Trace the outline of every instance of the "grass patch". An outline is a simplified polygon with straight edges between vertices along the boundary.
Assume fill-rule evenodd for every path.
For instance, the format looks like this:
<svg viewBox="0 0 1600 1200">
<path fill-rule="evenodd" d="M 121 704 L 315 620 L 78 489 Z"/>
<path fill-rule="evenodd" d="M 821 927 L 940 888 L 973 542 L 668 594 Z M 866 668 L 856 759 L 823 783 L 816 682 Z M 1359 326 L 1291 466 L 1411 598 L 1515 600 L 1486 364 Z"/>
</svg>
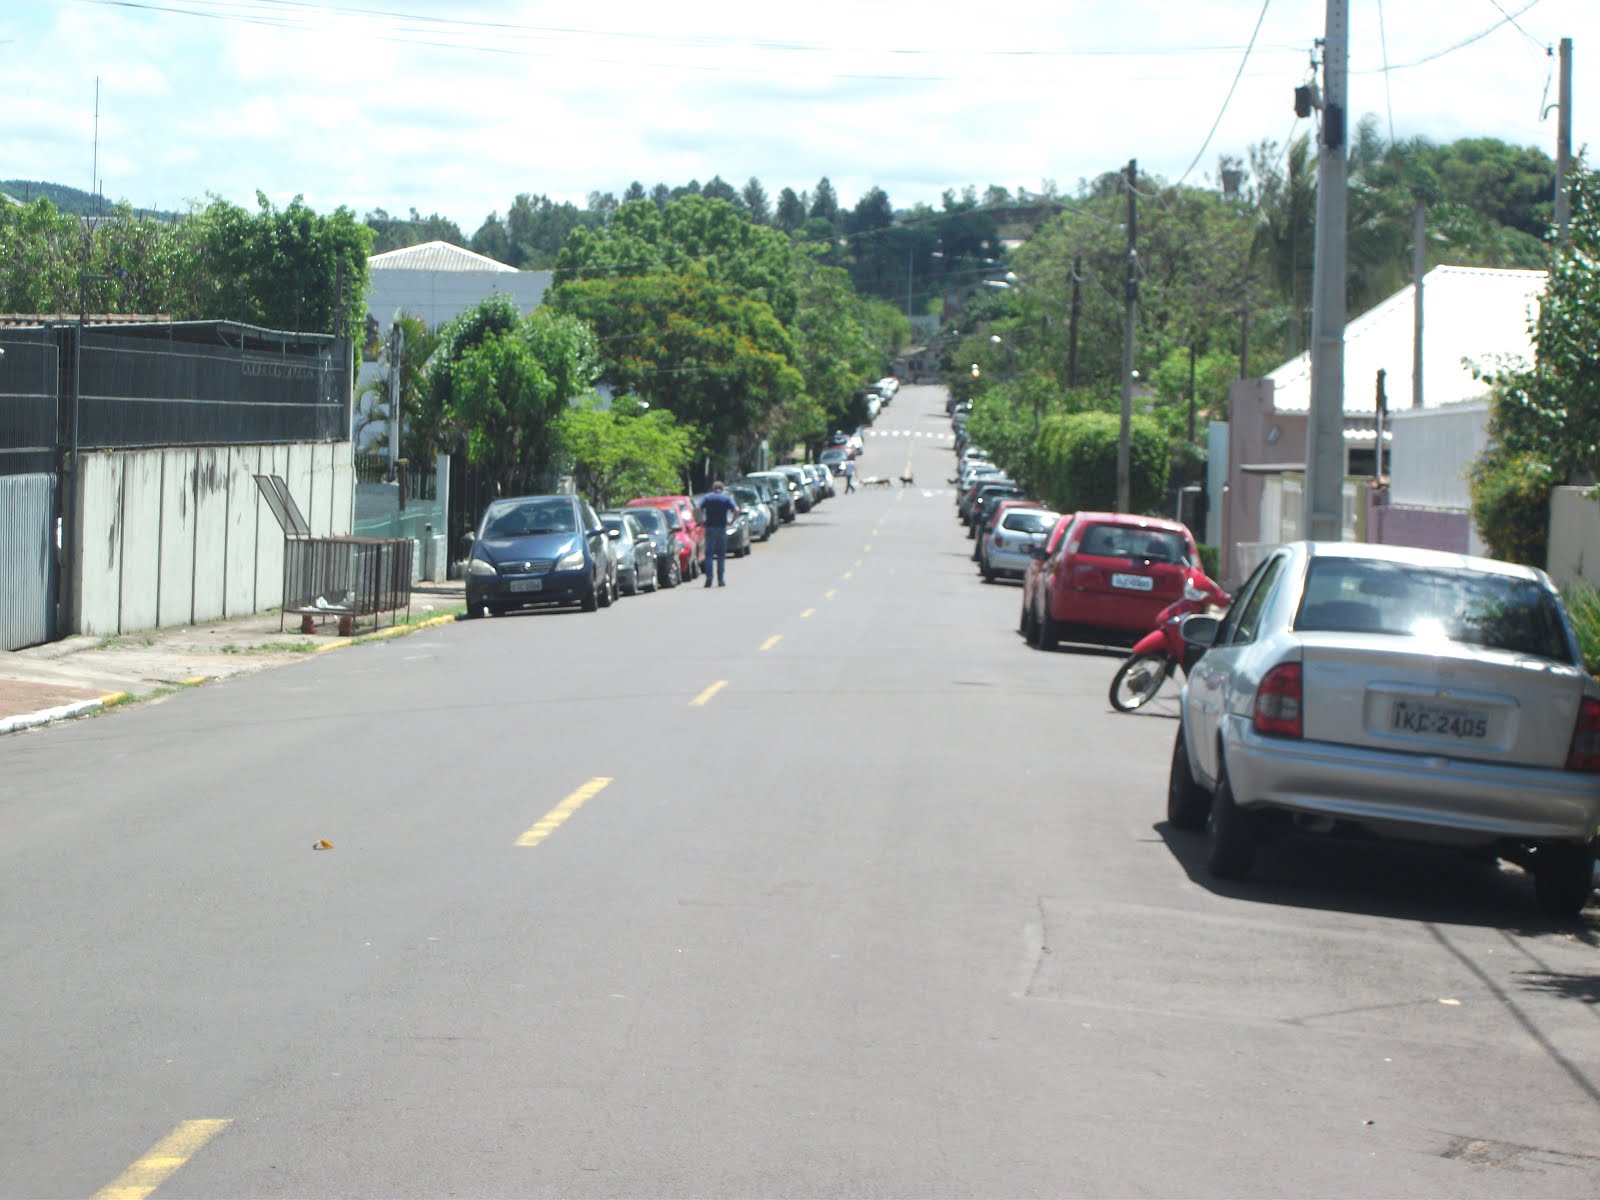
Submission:
<svg viewBox="0 0 1600 1200">
<path fill-rule="evenodd" d="M 246 656 L 291 653 L 309 654 L 317 650 L 317 642 L 307 641 L 278 641 L 254 645 L 242 646 L 234 644 L 228 644 L 221 647 L 221 652 L 225 654 Z"/>
</svg>

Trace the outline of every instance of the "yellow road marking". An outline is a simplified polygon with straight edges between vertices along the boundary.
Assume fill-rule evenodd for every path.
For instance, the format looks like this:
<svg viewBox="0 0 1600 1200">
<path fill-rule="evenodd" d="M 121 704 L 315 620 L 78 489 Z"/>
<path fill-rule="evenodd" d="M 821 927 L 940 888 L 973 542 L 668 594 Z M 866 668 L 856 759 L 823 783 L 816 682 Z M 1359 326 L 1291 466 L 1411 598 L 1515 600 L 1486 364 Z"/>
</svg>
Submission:
<svg viewBox="0 0 1600 1200">
<path fill-rule="evenodd" d="M 536 846 L 553 832 L 586 802 L 612 782 L 612 777 L 595 777 L 568 796 L 519 837 L 515 843 L 519 848 Z"/>
<path fill-rule="evenodd" d="M 852 572 L 847 571 L 843 574 L 842 579 L 847 580 L 852 577 Z"/>
<path fill-rule="evenodd" d="M 809 608 L 802 611 L 800 615 L 802 619 L 808 618 L 815 613 L 815 608 Z"/>
<path fill-rule="evenodd" d="M 728 680 L 719 680 L 705 689 L 690 702 L 690 706 L 699 707 L 704 706 L 710 699 L 727 685 Z"/>
<path fill-rule="evenodd" d="M 144 1200 L 219 1133 L 231 1123 L 231 1119 L 197 1119 L 182 1122 L 173 1131 L 156 1143 L 143 1155 L 107 1186 L 94 1194 L 94 1200 Z"/>
<path fill-rule="evenodd" d="M 837 589 L 831 588 L 825 592 L 825 598 L 830 599 L 834 597 L 837 593 Z"/>
<path fill-rule="evenodd" d="M 773 635 L 764 641 L 760 647 L 761 652 L 769 650 L 779 643 L 782 639 L 782 635 Z"/>
<path fill-rule="evenodd" d="M 871 552 L 873 544 L 869 543 L 864 546 L 864 552 Z"/>
<path fill-rule="evenodd" d="M 854 567 L 860 567 L 864 561 L 862 559 L 856 559 L 853 564 Z"/>
</svg>

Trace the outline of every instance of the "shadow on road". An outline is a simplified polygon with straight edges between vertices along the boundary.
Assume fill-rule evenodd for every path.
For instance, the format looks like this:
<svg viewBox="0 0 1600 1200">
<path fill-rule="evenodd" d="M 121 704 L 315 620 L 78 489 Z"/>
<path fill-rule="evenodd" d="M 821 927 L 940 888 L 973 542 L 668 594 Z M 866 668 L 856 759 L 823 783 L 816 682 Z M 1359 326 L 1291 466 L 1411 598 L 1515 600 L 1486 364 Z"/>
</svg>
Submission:
<svg viewBox="0 0 1600 1200">
<path fill-rule="evenodd" d="M 1242 881 L 1215 880 L 1206 868 L 1206 835 L 1181 831 L 1163 821 L 1153 827 L 1194 883 L 1217 895 L 1253 903 L 1315 909 L 1407 921 L 1491 927 L 1530 935 L 1557 932 L 1577 935 L 1600 946 L 1600 924 L 1591 912 L 1578 921 L 1550 919 L 1537 912 L 1531 878 L 1511 864 L 1493 865 L 1458 851 L 1408 844 L 1288 834 L 1260 846 L 1250 877 Z"/>
</svg>

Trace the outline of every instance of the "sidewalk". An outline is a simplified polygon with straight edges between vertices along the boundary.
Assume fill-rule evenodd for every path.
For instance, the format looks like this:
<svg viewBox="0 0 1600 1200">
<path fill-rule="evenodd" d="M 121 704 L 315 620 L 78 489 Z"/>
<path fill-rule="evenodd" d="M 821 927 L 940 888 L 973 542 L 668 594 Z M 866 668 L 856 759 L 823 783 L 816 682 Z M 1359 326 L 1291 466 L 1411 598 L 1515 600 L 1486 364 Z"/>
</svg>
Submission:
<svg viewBox="0 0 1600 1200">
<path fill-rule="evenodd" d="M 372 617 L 359 623 L 352 637 L 338 637 L 336 617 L 319 621 L 316 633 L 301 634 L 298 616 L 283 617 L 275 610 L 202 625 L 137 631 L 113 637 L 74 636 L 58 642 L 0 654 L 0 735 L 213 681 L 247 674 L 301 660 L 305 654 L 330 650 L 375 637 L 390 637 L 451 619 L 465 607 L 463 581 L 422 582 L 412 587 L 409 626 L 406 612 L 380 614 L 382 626 L 374 630 Z"/>
</svg>

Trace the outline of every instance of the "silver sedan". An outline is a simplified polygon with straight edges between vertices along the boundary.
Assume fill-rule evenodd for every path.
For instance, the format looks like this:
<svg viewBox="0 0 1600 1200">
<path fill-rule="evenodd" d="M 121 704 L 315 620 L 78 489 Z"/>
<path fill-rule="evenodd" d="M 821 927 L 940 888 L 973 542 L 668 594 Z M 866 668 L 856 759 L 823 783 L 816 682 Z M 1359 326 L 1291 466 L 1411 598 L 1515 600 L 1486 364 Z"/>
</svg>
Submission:
<svg viewBox="0 0 1600 1200">
<path fill-rule="evenodd" d="M 1586 670 L 1562 600 L 1546 574 L 1535 569 L 1464 555 L 1368 544 L 1299 542 L 1276 548 L 1239 590 L 1226 618 L 1189 616 L 1183 630 L 1192 647 L 1204 650 L 1183 691 L 1168 788 L 1168 818 L 1176 828 L 1207 828 L 1209 870 L 1220 879 L 1247 875 L 1260 842 L 1276 833 L 1358 833 L 1452 847 L 1507 859 L 1532 872 L 1540 908 L 1555 914 L 1576 914 L 1589 901 L 1600 811 L 1600 685 Z"/>
</svg>

